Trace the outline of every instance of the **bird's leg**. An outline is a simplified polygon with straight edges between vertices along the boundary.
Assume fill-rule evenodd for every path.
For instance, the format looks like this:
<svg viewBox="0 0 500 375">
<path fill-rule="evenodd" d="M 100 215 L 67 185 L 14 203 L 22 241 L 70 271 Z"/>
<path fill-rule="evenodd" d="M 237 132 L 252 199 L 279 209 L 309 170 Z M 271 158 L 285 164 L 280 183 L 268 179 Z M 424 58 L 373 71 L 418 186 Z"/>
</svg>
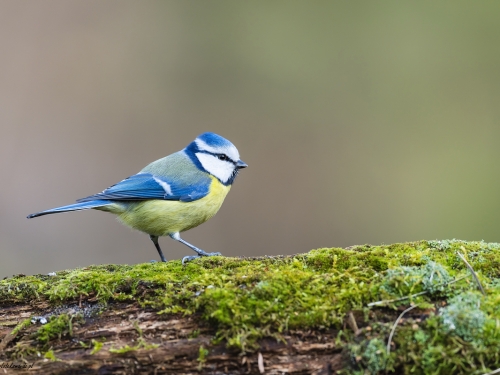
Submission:
<svg viewBox="0 0 500 375">
<path fill-rule="evenodd" d="M 199 257 L 204 256 L 215 256 L 220 255 L 222 254 L 218 252 L 208 253 L 190 244 L 181 238 L 178 232 L 169 235 L 171 238 L 177 241 L 182 243 L 190 248 L 195 251 L 198 255 L 192 256 L 186 256 L 182 259 L 182 263 L 183 265 L 186 261 L 190 261 Z"/>
<path fill-rule="evenodd" d="M 166 262 L 167 261 L 159 245 L 158 240 L 158 236 L 150 235 L 150 238 L 154 244 L 159 254 L 162 261 L 162 262 Z"/>
</svg>

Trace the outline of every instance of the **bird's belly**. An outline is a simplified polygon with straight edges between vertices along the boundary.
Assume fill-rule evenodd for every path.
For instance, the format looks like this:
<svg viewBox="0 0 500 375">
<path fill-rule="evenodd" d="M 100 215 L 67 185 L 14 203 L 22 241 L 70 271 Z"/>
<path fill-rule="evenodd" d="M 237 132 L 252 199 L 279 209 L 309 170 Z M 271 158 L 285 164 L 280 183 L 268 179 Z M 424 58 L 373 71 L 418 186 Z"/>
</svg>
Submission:
<svg viewBox="0 0 500 375">
<path fill-rule="evenodd" d="M 225 186 L 215 179 L 211 185 L 210 192 L 204 197 L 195 201 L 188 202 L 161 200 L 151 200 L 129 203 L 127 209 L 122 214 L 118 215 L 118 219 L 126 225 L 149 234 L 157 236 L 163 236 L 173 233 L 185 231 L 195 227 L 205 222 L 217 213 L 230 189 L 230 186 Z"/>
</svg>

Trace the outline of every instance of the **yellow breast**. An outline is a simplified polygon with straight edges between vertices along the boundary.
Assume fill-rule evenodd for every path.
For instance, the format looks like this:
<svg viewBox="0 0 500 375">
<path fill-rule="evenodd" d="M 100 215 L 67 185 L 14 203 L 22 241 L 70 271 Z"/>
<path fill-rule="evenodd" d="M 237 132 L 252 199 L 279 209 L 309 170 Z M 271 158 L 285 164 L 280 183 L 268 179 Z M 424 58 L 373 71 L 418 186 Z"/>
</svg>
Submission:
<svg viewBox="0 0 500 375">
<path fill-rule="evenodd" d="M 162 200 L 152 200 L 129 203 L 126 210 L 118 215 L 118 219 L 126 225 L 133 228 L 155 236 L 163 236 L 173 233 L 185 231 L 195 227 L 205 222 L 217 213 L 231 187 L 222 184 L 215 178 L 211 176 L 212 181 L 207 196 L 192 202 L 186 202 Z"/>
</svg>

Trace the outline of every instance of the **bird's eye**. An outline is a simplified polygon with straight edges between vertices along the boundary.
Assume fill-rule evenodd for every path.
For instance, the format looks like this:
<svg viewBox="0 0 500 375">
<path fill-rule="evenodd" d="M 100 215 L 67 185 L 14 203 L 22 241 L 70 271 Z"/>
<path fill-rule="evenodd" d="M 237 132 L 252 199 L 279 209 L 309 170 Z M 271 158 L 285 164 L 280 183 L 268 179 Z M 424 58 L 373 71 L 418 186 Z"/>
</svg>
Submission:
<svg viewBox="0 0 500 375">
<path fill-rule="evenodd" d="M 227 156 L 228 155 L 223 154 L 219 154 L 218 156 L 219 160 L 221 160 L 225 161 L 229 159 Z"/>
</svg>

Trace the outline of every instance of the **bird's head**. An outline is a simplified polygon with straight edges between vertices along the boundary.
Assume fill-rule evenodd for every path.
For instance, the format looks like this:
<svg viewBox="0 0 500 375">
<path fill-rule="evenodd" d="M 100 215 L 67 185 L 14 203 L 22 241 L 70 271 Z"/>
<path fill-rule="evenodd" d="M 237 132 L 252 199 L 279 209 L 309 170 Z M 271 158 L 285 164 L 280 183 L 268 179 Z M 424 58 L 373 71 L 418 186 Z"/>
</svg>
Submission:
<svg viewBox="0 0 500 375">
<path fill-rule="evenodd" d="M 216 177 L 219 181 L 225 185 L 231 185 L 236 177 L 240 169 L 247 167 L 247 164 L 240 160 L 239 153 L 236 147 L 228 140 L 214 133 L 207 132 L 200 135 L 186 147 L 185 151 L 191 158 L 199 168 Z"/>
</svg>

